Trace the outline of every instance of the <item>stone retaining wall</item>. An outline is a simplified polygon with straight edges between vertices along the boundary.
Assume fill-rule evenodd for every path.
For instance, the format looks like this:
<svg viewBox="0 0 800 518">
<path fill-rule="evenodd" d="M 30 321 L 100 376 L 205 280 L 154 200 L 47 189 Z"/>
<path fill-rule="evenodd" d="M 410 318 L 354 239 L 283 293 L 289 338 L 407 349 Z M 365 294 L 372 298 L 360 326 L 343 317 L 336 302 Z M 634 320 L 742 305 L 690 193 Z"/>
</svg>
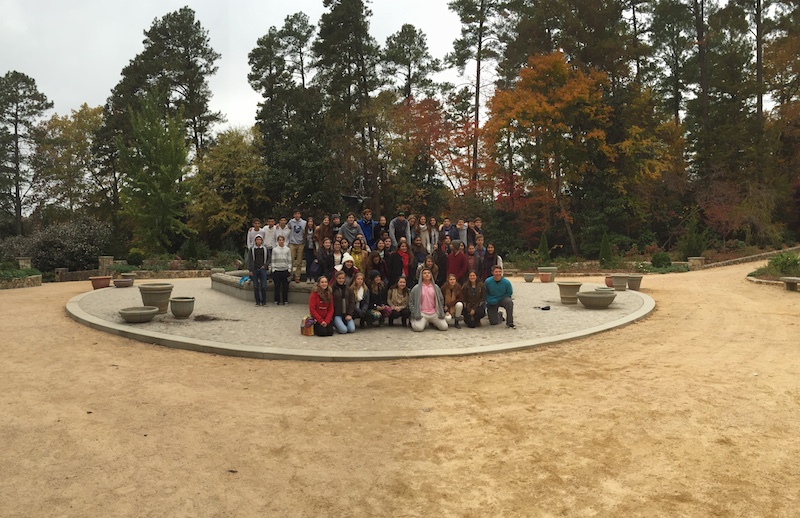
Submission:
<svg viewBox="0 0 800 518">
<path fill-rule="evenodd" d="M 784 252 L 790 251 L 793 252 L 800 252 L 800 246 L 798 246 L 789 248 L 740 258 L 708 264 L 705 265 L 705 268 L 709 268 L 733 265 L 741 264 L 763 260 Z"/>
<path fill-rule="evenodd" d="M 240 284 L 241 279 L 249 274 L 247 270 L 240 270 L 223 273 L 215 273 L 211 275 L 212 289 L 216 290 L 244 301 L 251 302 L 255 301 L 252 283 L 250 280 L 245 281 Z M 289 282 L 289 302 L 293 304 L 303 304 L 307 305 L 313 284 Z M 274 299 L 274 284 L 271 280 L 267 280 L 267 301 L 270 305 Z"/>
<path fill-rule="evenodd" d="M 16 279 L 4 280 L 0 280 L 0 289 L 10 289 L 25 288 L 32 287 L 41 286 L 42 282 L 42 275 L 34 275 L 26 277 Z"/>
</svg>

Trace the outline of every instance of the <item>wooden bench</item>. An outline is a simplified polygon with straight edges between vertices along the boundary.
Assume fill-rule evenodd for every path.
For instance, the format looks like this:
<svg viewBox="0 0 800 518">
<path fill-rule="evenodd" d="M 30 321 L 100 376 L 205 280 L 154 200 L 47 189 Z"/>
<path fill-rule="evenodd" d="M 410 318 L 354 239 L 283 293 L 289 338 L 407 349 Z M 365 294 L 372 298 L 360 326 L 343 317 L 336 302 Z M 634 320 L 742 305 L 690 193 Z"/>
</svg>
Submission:
<svg viewBox="0 0 800 518">
<path fill-rule="evenodd" d="M 797 286 L 800 281 L 800 277 L 781 277 L 779 280 L 783 282 L 787 290 L 792 291 L 796 291 L 798 290 Z"/>
</svg>

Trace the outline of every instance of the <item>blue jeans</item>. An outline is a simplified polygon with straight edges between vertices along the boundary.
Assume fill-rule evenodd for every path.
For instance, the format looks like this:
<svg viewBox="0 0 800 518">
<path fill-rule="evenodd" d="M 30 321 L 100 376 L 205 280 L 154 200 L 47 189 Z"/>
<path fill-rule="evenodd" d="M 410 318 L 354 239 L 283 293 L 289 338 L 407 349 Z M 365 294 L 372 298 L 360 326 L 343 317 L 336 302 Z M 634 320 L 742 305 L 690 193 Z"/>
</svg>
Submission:
<svg viewBox="0 0 800 518">
<path fill-rule="evenodd" d="M 266 293 L 267 273 L 267 269 L 256 269 L 253 273 L 252 283 L 254 291 L 255 301 L 258 304 L 266 304 Z"/>
<path fill-rule="evenodd" d="M 333 323 L 337 331 L 341 334 L 351 333 L 355 332 L 355 324 L 353 319 L 348 320 L 350 321 L 345 321 L 342 316 L 334 316 Z"/>
</svg>

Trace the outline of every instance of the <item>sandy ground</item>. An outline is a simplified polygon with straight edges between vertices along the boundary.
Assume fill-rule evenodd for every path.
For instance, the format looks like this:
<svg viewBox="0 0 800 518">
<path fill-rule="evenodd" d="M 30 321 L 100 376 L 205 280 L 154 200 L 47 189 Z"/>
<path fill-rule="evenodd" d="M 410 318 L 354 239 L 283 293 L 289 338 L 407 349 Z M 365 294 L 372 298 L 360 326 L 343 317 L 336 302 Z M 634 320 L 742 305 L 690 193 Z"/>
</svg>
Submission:
<svg viewBox="0 0 800 518">
<path fill-rule="evenodd" d="M 800 507 L 800 294 L 747 282 L 743 277 L 758 263 L 692 273 L 645 277 L 642 288 L 658 302 L 656 312 L 643 322 L 581 340 L 521 352 L 461 358 L 337 364 L 237 359 L 152 346 L 93 331 L 68 319 L 63 310 L 66 300 L 87 289 L 84 282 L 0 292 L 0 441 L 0 516 L 14 516 L 308 516 L 418 517 L 675 516 L 795 517 Z"/>
</svg>

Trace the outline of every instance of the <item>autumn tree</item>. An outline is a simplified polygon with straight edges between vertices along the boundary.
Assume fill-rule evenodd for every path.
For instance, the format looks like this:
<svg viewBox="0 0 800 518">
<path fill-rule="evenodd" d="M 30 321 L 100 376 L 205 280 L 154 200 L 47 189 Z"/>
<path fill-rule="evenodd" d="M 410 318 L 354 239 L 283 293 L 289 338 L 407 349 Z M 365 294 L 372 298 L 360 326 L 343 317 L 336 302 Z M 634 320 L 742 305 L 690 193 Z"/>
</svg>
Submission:
<svg viewBox="0 0 800 518">
<path fill-rule="evenodd" d="M 573 230 L 569 199 L 571 191 L 596 171 L 595 161 L 600 157 L 611 157 L 612 151 L 605 141 L 609 110 L 603 99 L 603 90 L 607 82 L 605 75 L 594 70 L 581 69 L 568 63 L 562 53 L 553 53 L 548 55 L 531 57 L 527 66 L 522 69 L 513 89 L 498 90 L 490 101 L 490 117 L 486 129 L 490 144 L 495 150 L 500 142 L 510 139 L 513 152 L 508 160 L 509 167 L 518 172 L 529 185 L 546 187 L 555 202 L 556 220 L 564 224 L 573 254 L 579 253 Z"/>
<path fill-rule="evenodd" d="M 18 71 L 10 71 L 0 78 L 0 138 L 3 145 L 3 151 L 0 155 L 4 160 L 0 165 L 0 185 L 3 189 L 3 205 L 13 211 L 16 235 L 22 235 L 23 214 L 28 205 L 34 180 L 34 172 L 30 165 L 30 157 L 35 148 L 34 129 L 40 119 L 53 105 L 37 87 L 34 79 Z"/>
</svg>

